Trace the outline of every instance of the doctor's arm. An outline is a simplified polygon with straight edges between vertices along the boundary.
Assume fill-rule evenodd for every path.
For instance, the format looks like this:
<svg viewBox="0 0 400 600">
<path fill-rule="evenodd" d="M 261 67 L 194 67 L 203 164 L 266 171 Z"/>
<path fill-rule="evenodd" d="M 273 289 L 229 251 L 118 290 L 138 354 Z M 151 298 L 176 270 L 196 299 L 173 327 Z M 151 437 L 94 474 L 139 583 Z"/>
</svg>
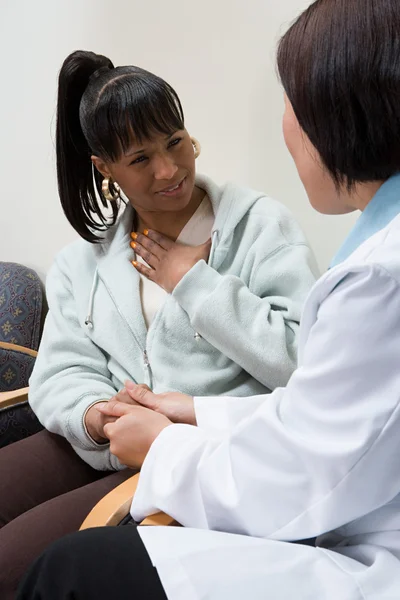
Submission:
<svg viewBox="0 0 400 600">
<path fill-rule="evenodd" d="M 139 485 L 132 506 L 132 514 L 136 521 L 159 510 L 166 512 L 183 525 L 285 540 L 303 539 L 321 534 L 368 513 L 392 499 L 400 488 L 400 462 L 387 459 L 400 453 L 400 440 L 394 429 L 398 425 L 400 377 L 398 366 L 398 340 L 400 336 L 400 321 L 398 317 L 399 284 L 378 267 L 367 267 L 359 272 L 348 274 L 320 306 L 317 319 L 310 332 L 303 354 L 303 361 L 286 388 L 276 390 L 246 419 L 229 431 L 213 434 L 214 404 L 210 402 L 210 411 L 204 410 L 197 427 L 177 424 L 166 427 L 153 443 L 143 464 Z M 386 318 L 379 318 L 383 306 Z"/>
</svg>

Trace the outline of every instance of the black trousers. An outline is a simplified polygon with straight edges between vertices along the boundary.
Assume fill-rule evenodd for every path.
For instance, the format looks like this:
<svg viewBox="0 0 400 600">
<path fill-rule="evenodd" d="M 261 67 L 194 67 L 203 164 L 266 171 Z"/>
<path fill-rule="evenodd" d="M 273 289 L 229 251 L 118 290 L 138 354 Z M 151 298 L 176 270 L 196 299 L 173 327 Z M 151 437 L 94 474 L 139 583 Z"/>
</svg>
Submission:
<svg viewBox="0 0 400 600">
<path fill-rule="evenodd" d="M 15 600 L 168 600 L 156 571 L 152 564 L 150 558 L 136 528 L 131 525 L 117 527 L 106 527 L 90 529 L 70 534 L 49 546 L 30 568 L 22 581 Z"/>
</svg>

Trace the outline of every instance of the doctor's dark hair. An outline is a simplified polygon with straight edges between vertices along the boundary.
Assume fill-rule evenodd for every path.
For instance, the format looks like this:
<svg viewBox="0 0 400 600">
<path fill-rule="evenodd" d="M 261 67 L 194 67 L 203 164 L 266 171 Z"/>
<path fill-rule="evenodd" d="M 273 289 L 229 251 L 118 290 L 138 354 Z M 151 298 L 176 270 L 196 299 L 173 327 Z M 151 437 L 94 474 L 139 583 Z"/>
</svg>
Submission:
<svg viewBox="0 0 400 600">
<path fill-rule="evenodd" d="M 116 222 L 119 206 L 119 202 L 112 202 L 110 215 L 110 203 L 104 198 L 101 188 L 103 176 L 92 166 L 91 155 L 95 155 L 110 163 L 116 161 L 128 150 L 133 138 L 139 143 L 155 134 L 171 134 L 184 128 L 184 115 L 180 101 L 176 93 L 170 85 L 155 75 L 135 66 L 114 67 L 108 58 L 91 52 L 77 51 L 66 57 L 59 74 L 56 137 L 57 175 L 60 200 L 66 217 L 79 235 L 90 242 L 101 241 L 95 231 L 104 231 Z M 116 190 L 110 184 L 111 192 Z"/>
<path fill-rule="evenodd" d="M 367 182 L 385 180 L 400 170 L 400 0 L 317 0 L 301 14 L 280 41 L 277 60 L 279 74 L 286 93 L 292 105 L 299 124 L 319 153 L 325 166 L 337 185 L 346 184 L 350 190 L 356 182 Z"/>
</svg>

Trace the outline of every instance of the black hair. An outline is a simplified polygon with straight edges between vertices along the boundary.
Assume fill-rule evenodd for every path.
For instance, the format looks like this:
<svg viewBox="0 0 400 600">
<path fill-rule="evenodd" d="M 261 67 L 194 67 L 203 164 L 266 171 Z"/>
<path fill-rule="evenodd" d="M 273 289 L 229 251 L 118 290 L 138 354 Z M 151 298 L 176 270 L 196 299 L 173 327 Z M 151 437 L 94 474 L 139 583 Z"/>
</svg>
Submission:
<svg viewBox="0 0 400 600">
<path fill-rule="evenodd" d="M 84 51 L 76 51 L 68 56 L 63 64 L 59 75 L 57 113 L 56 144 L 58 188 L 63 210 L 70 223 L 83 238 L 91 242 L 97 242 L 101 239 L 95 232 L 105 230 L 115 223 L 119 208 L 119 202 L 111 202 L 112 216 L 106 216 L 102 209 L 110 206 L 101 191 L 102 175 L 92 166 L 91 155 L 95 155 L 106 161 L 115 162 L 129 147 L 133 138 L 140 143 L 157 133 L 171 134 L 184 128 L 184 115 L 180 101 L 176 93 L 170 85 L 155 75 L 135 66 L 114 67 L 111 61 L 104 56 Z M 115 191 L 111 183 L 110 192 Z"/>
<path fill-rule="evenodd" d="M 400 0 L 317 0 L 301 14 L 280 41 L 277 60 L 279 74 L 283 85 L 301 127 L 319 153 L 325 166 L 338 186 L 344 184 L 351 190 L 355 183 L 385 180 L 400 170 Z"/>
</svg>

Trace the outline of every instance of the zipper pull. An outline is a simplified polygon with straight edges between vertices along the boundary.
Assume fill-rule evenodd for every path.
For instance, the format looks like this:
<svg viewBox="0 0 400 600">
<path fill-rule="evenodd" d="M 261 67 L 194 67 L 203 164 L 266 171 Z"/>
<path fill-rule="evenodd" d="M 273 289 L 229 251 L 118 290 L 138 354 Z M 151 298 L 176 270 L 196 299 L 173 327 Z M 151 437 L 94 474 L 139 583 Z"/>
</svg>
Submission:
<svg viewBox="0 0 400 600">
<path fill-rule="evenodd" d="M 150 367 L 150 363 L 148 357 L 147 351 L 145 350 L 144 349 L 143 354 L 144 364 L 147 369 L 151 368 Z"/>
</svg>

